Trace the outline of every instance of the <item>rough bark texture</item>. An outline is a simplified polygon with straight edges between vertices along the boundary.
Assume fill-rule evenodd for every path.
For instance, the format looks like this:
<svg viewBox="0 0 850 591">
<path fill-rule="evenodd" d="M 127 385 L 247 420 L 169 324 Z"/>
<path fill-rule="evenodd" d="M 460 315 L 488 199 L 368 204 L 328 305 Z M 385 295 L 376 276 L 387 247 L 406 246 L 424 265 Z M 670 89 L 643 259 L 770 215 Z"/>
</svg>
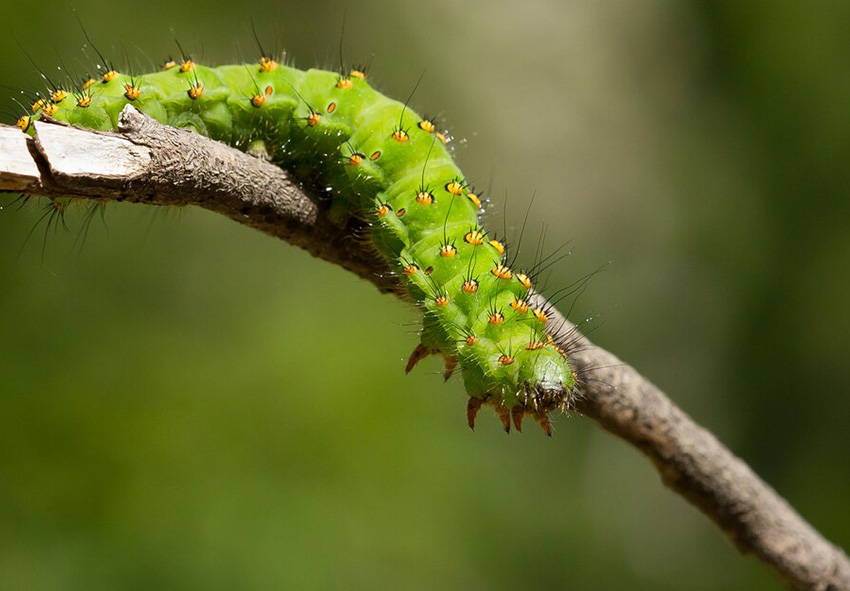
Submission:
<svg viewBox="0 0 850 591">
<path fill-rule="evenodd" d="M 827 541 L 745 463 L 731 452 L 711 433 L 697 424 L 652 383 L 614 355 L 594 345 L 555 311 L 551 320 L 564 322 L 573 366 L 586 380 L 575 406 L 582 414 L 595 420 L 608 431 L 634 445 L 654 462 L 666 486 L 680 494 L 710 518 L 726 533 L 742 554 L 754 556 L 774 569 L 791 588 L 813 590 L 850 590 L 850 562 L 844 552 Z"/>
<path fill-rule="evenodd" d="M 361 239 L 364 224 L 353 218 L 335 224 L 328 220 L 323 202 L 292 182 L 284 172 L 273 165 L 187 131 L 162 126 L 130 107 L 122 113 L 119 133 L 84 132 L 49 122 L 37 122 L 35 142 L 12 128 L 0 128 L 0 189 L 44 196 L 71 196 L 162 205 L 198 205 L 304 248 L 316 256 L 339 265 L 374 283 L 382 292 L 399 292 L 394 278 Z M 750 468 L 670 401 L 658 388 L 613 355 L 593 345 L 553 309 L 551 319 L 563 327 L 558 338 L 571 353 L 571 359 L 583 381 L 575 407 L 610 432 L 634 445 L 654 462 L 665 484 L 709 516 L 745 555 L 752 555 L 771 568 L 792 588 L 825 591 L 850 590 L 850 561 L 844 552 L 826 540 Z"/>
</svg>

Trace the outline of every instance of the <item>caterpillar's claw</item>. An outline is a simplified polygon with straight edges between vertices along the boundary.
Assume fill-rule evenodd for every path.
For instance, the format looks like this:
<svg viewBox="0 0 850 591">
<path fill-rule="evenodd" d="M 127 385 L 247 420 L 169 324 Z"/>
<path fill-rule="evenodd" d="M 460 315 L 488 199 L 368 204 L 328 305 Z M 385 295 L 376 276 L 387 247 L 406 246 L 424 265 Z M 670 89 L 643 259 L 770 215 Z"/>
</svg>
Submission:
<svg viewBox="0 0 850 591">
<path fill-rule="evenodd" d="M 441 352 L 435 348 L 429 348 L 420 343 L 414 349 L 409 358 L 405 368 L 405 373 L 410 373 L 421 360 L 431 355 L 435 355 Z M 451 378 L 458 364 L 458 358 L 455 356 L 443 355 L 445 361 L 444 380 L 447 381 Z"/>
<path fill-rule="evenodd" d="M 545 413 L 535 413 L 535 419 L 547 436 L 552 437 L 552 429 L 551 424 L 548 417 Z"/>
<path fill-rule="evenodd" d="M 502 423 L 505 433 L 510 433 L 511 420 L 510 416 L 510 412 L 505 406 L 503 401 L 501 401 L 494 407 Z"/>
<path fill-rule="evenodd" d="M 447 381 L 451 378 L 458 364 L 458 358 L 453 356 L 445 356 L 445 363 L 444 380 Z"/>
<path fill-rule="evenodd" d="M 421 343 L 416 346 L 416 347 L 411 354 L 405 368 L 405 373 L 409 374 L 418 363 L 420 361 L 432 353 L 430 350 Z"/>
<path fill-rule="evenodd" d="M 523 417 L 525 412 L 523 407 L 519 405 L 515 405 L 511 410 L 511 414 L 513 421 L 514 426 L 518 432 L 522 432 L 522 423 Z"/>
<path fill-rule="evenodd" d="M 470 429 L 474 431 L 475 425 L 475 420 L 478 413 L 483 403 L 482 399 L 471 397 L 468 402 L 467 407 L 467 419 Z"/>
</svg>

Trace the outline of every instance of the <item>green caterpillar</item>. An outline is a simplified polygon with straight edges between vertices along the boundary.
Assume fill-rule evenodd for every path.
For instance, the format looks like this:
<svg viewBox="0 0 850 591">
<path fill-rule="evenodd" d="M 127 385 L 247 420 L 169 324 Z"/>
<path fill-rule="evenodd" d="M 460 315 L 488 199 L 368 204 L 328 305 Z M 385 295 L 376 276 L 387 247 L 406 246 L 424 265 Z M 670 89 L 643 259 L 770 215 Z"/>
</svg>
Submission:
<svg viewBox="0 0 850 591">
<path fill-rule="evenodd" d="M 187 59 L 166 62 L 161 71 L 134 77 L 108 67 L 100 80 L 89 78 L 74 93 L 56 86 L 32 105 L 32 115 L 22 116 L 17 123 L 25 132 L 41 114 L 82 127 L 100 130 L 115 129 L 120 111 L 129 103 L 161 122 L 190 129 L 243 150 L 261 153 L 301 180 L 331 189 L 330 215 L 341 217 L 352 213 L 370 221 L 372 244 L 399 276 L 410 299 L 423 314 L 421 341 L 406 364 L 408 373 L 423 357 L 437 353 L 445 358 L 447 379 L 459 365 L 468 396 L 467 416 L 471 429 L 481 405 L 492 405 L 508 433 L 512 422 L 519 431 L 525 414 L 531 415 L 550 436 L 549 412 L 566 408 L 577 381 L 564 350 L 557 345 L 548 326 L 547 309 L 532 306 L 532 278 L 507 266 L 504 243 L 491 238 L 480 224 L 481 196 L 469 188 L 445 144 L 447 140 L 432 119 L 421 118 L 406 106 L 372 89 L 361 69 L 342 74 L 318 69 L 303 71 L 277 63 L 265 55 L 258 64 L 205 67 Z"/>
</svg>

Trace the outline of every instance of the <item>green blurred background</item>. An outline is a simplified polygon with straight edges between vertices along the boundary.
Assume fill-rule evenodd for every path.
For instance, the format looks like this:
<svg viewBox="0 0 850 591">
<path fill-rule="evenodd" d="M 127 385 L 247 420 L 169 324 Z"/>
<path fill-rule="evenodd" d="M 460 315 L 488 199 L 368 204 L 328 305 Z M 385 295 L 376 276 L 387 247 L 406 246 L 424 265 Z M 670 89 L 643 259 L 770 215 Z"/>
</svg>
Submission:
<svg viewBox="0 0 850 591">
<path fill-rule="evenodd" d="M 412 311 L 361 280 L 269 237 L 201 210 L 156 211 L 140 206 L 110 206 L 82 243 L 79 214 L 69 216 L 70 231 L 30 232 L 43 212 L 40 204 L 0 215 L 0 589 L 584 589 L 777 589 L 779 583 L 754 561 L 741 558 L 709 521 L 663 487 L 648 460 L 586 419 L 559 416 L 551 441 L 535 430 L 505 437 L 492 414 L 482 415 L 474 435 L 465 426 L 462 385 L 441 383 L 435 359 L 405 378 L 402 363 L 415 343 Z M 549 282 L 555 289 L 612 260 L 577 303 L 574 320 L 593 314 L 593 339 L 635 366 L 745 459 L 833 542 L 850 545 L 847 358 L 850 354 L 850 34 L 850 4 L 843 2 L 608 0 L 600 2 L 420 1 L 275 3 L 145 1 L 129 8 L 98 0 L 76 0 L 76 6 L 99 47 L 120 63 L 123 45 L 136 64 L 149 64 L 176 52 L 173 36 L 202 61 L 220 63 L 255 58 L 249 18 L 300 67 L 334 66 L 344 13 L 346 59 L 371 63 L 372 83 L 401 99 L 428 68 L 412 104 L 421 112 L 440 114 L 456 134 L 457 157 L 476 186 L 492 186 L 491 225 L 516 233 L 534 192 L 526 237 L 532 245 L 546 220 L 549 248 L 570 239 L 574 254 L 553 269 Z M 69 9 L 60 4 L 1 1 L 6 25 L 41 65 L 83 65 L 82 36 Z M 0 38 L 0 82 L 35 89 L 39 79 L 9 33 Z"/>
</svg>

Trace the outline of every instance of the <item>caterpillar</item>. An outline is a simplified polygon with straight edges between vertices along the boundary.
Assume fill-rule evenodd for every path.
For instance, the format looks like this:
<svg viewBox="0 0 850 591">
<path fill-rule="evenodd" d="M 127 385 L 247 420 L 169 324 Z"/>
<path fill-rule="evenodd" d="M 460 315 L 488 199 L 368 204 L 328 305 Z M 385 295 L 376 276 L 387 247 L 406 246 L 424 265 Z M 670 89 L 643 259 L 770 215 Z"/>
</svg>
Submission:
<svg viewBox="0 0 850 591">
<path fill-rule="evenodd" d="M 368 221 L 374 254 L 383 258 L 398 277 L 406 298 L 419 310 L 422 320 L 420 339 L 405 368 L 408 373 L 427 355 L 443 356 L 446 380 L 459 368 L 468 397 L 467 421 L 472 430 L 480 408 L 493 407 L 506 432 L 521 430 L 524 417 L 529 414 L 551 437 L 550 412 L 566 409 L 578 381 L 564 349 L 555 342 L 547 308 L 534 305 L 534 273 L 510 267 L 504 242 L 491 235 L 481 224 L 483 196 L 469 185 L 450 152 L 447 138 L 433 118 L 420 116 L 404 103 L 381 94 L 369 84 L 364 68 L 336 72 L 318 69 L 301 70 L 284 64 L 264 52 L 256 63 L 208 67 L 187 58 L 166 61 L 159 71 L 138 75 L 107 66 L 100 78 L 87 77 L 73 88 L 51 84 L 46 95 L 35 95 L 28 113 L 18 117 L 17 126 L 27 133 L 42 115 L 94 131 L 116 129 L 120 111 L 129 104 L 162 123 L 187 128 L 245 151 L 260 154 L 304 182 L 328 189 L 330 216 L 340 219 L 353 214 Z"/>
</svg>

